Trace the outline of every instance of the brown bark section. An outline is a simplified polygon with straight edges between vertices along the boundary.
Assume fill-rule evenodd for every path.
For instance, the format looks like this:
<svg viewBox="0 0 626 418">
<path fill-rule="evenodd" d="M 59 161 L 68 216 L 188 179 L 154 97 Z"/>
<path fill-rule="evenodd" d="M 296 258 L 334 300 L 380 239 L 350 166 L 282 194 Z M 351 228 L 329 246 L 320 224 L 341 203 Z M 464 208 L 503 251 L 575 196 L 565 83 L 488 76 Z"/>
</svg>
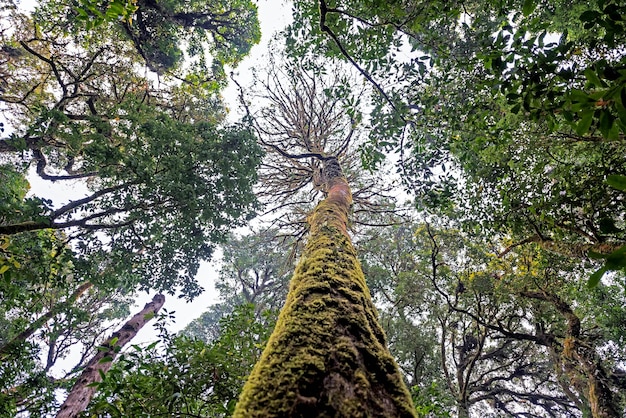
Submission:
<svg viewBox="0 0 626 418">
<path fill-rule="evenodd" d="M 100 373 L 105 373 L 110 369 L 113 360 L 116 356 L 119 350 L 131 340 L 137 333 L 161 308 L 165 301 L 165 297 L 159 294 L 154 296 L 153 300 L 145 305 L 145 306 L 140 312 L 136 314 L 108 339 L 101 345 L 107 350 L 99 350 L 87 365 L 58 412 L 57 418 L 71 418 L 76 417 L 84 410 L 95 393 L 97 388 L 89 384 L 101 381 Z"/>
<path fill-rule="evenodd" d="M 10 353 L 15 346 L 23 342 L 32 335 L 47 322 L 66 308 L 71 305 L 83 295 L 88 289 L 92 287 L 92 283 L 88 282 L 85 282 L 76 289 L 64 302 L 60 303 L 52 308 L 46 313 L 37 319 L 27 328 L 4 345 L 0 347 L 0 359 Z"/>
<path fill-rule="evenodd" d="M 309 217 L 310 235 L 291 282 L 287 300 L 266 348 L 247 381 L 234 413 L 235 418 L 315 417 L 322 418 L 415 417 L 414 407 L 399 370 L 387 348 L 384 333 L 378 322 L 376 313 L 361 269 L 347 231 L 348 218 L 351 202 L 351 191 L 336 160 L 331 160 L 324 163 L 326 199 L 320 203 Z"/>
</svg>

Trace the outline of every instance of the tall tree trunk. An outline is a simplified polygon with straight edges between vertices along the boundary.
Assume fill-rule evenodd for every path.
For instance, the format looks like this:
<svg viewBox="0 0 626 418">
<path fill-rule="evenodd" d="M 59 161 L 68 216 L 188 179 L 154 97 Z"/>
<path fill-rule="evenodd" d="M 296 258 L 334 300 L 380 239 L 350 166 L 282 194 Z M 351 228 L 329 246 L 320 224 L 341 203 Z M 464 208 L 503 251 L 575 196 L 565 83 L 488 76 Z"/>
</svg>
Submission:
<svg viewBox="0 0 626 418">
<path fill-rule="evenodd" d="M 234 414 L 234 418 L 309 417 L 416 417 L 410 396 L 397 366 L 386 347 L 385 336 L 380 325 L 354 248 L 347 233 L 348 214 L 352 200 L 350 189 L 335 158 L 325 160 L 323 171 L 327 195 L 309 217 L 310 237 L 293 276 L 287 300 L 265 350 L 245 385 Z"/>
<path fill-rule="evenodd" d="M 106 341 L 102 345 L 107 350 L 99 350 L 87 365 L 58 412 L 57 418 L 72 418 L 78 416 L 87 406 L 96 391 L 96 387 L 90 384 L 101 381 L 100 373 L 105 373 L 110 369 L 113 360 L 121 348 L 131 340 L 137 333 L 161 308 L 165 301 L 165 297 L 159 294 L 154 296 L 153 300 L 145 305 L 145 306 L 140 312 L 136 314 Z"/>
</svg>

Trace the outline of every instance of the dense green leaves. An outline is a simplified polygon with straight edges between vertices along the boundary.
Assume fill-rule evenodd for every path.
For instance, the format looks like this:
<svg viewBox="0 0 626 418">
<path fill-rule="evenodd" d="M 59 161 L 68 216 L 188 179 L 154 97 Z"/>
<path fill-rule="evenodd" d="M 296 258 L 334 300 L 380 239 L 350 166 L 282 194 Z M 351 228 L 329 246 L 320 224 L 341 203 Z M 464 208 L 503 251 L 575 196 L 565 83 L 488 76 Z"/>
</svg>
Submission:
<svg viewBox="0 0 626 418">
<path fill-rule="evenodd" d="M 369 230 L 357 238 L 368 282 L 394 355 L 411 386 L 418 413 L 425 416 L 486 415 L 580 416 L 595 410 L 624 411 L 624 310 L 626 151 L 626 62 L 621 48 L 626 40 L 626 16 L 620 1 L 378 1 L 294 1 L 294 20 L 284 34 L 290 59 L 318 75 L 334 65 L 342 75 L 320 90 L 323 106 L 297 106 L 291 116 L 336 114 L 344 124 L 329 134 L 310 136 L 314 118 L 289 120 L 284 126 L 264 124 L 292 99 L 304 103 L 302 92 L 309 84 L 295 84 L 255 124 L 274 135 L 265 148 L 287 152 L 328 152 L 327 143 L 343 144 L 356 127 L 365 127 L 369 141 L 360 145 L 361 161 L 372 170 L 392 152 L 401 178 L 422 217 L 445 227 L 407 226 Z M 226 83 L 224 66 L 238 63 L 260 37 L 255 5 L 245 0 L 176 2 L 82 0 L 75 2 L 42 1 L 30 17 L 7 8 L 3 11 L 13 30 L 1 31 L 0 87 L 3 115 L 0 149 L 7 164 L 0 166 L 0 359 L 0 414 L 14 415 L 19 408 L 36 416 L 54 412 L 55 390 L 66 387 L 72 373 L 59 380 L 49 378 L 53 363 L 76 343 L 93 349 L 107 322 L 126 313 L 126 293 L 153 287 L 192 298 L 202 290 L 195 277 L 199 262 L 208 259 L 231 227 L 244 224 L 255 211 L 254 183 L 261 152 L 247 125 L 227 125 L 219 91 Z M 184 336 L 164 337 L 163 343 L 130 349 L 104 379 L 88 413 L 95 416 L 230 415 L 243 381 L 264 342 L 272 323 L 260 311 L 281 306 L 290 271 L 292 247 L 276 244 L 275 230 L 247 237 L 227 239 L 218 287 L 223 300 L 190 326 Z M 266 201 L 279 203 L 284 189 L 307 190 L 319 167 L 302 159 L 285 169 L 280 155 L 268 160 L 260 188 Z M 67 204 L 47 201 L 32 194 L 20 168 L 29 167 L 47 181 L 85 180 L 86 193 Z M 387 213 L 394 209 L 371 194 L 356 163 L 350 169 L 358 195 Z M 344 76 L 340 59 L 355 68 L 365 84 Z M 287 72 L 318 87 L 322 84 L 292 67 Z M 359 221 L 382 222 L 356 206 Z M 277 224 L 303 220 L 300 212 L 286 214 Z M 299 148 L 295 148 L 292 127 L 299 124 Z M 266 97 L 284 85 L 273 79 Z M 348 161 L 357 162 L 352 148 L 345 148 Z M 257 303 L 256 307 L 238 307 L 242 301 Z"/>
<path fill-rule="evenodd" d="M 319 11 L 304 3 L 296 3 L 296 21 L 291 25 L 288 40 L 293 55 L 301 54 L 301 43 L 327 47 L 321 51 L 332 58 L 341 57 L 359 68 L 374 92 L 368 144 L 362 148 L 364 162 L 374 166 L 388 151 L 395 150 L 400 156 L 398 169 L 419 210 L 464 221 L 463 226 L 467 231 L 512 234 L 520 241 L 532 239 L 550 242 L 553 249 L 583 259 L 590 248 L 601 247 L 606 255 L 625 243 L 623 224 L 624 198 L 604 180 L 617 179 L 626 171 L 623 140 L 626 128 L 623 122 L 625 81 L 624 58 L 618 47 L 624 40 L 622 8 L 613 1 L 583 2 L 444 2 L 420 2 L 379 4 L 347 1 L 320 3 Z M 315 24 L 321 18 L 328 28 L 319 30 Z"/>
<path fill-rule="evenodd" d="M 225 112 L 217 93 L 219 85 L 199 80 L 196 74 L 182 84 L 167 77 L 158 83 L 133 70 L 141 60 L 132 44 L 117 31 L 102 24 L 85 33 L 79 26 L 68 33 L 64 24 L 63 6 L 44 2 L 33 17 L 11 14 L 18 29 L 5 40 L 15 51 L 4 64 L 12 88 L 3 92 L 2 100 L 14 116 L 11 133 L 0 145 L 4 154 L 36 163 L 38 176 L 50 181 L 87 180 L 87 196 L 53 208 L 37 197 L 27 199 L 19 210 L 22 215 L 0 225 L 0 233 L 13 234 L 48 228 L 77 231 L 79 238 L 75 246 L 84 261 L 99 259 L 115 266 L 118 275 L 94 279 L 95 284 L 129 289 L 150 287 L 174 293 L 180 290 L 187 298 L 195 297 L 201 290 L 194 278 L 199 262 L 210 258 L 213 243 L 221 241 L 228 230 L 249 217 L 255 199 L 252 190 L 261 153 L 249 129 L 242 125 L 222 124 Z M 32 30 L 37 36 L 29 37 Z"/>
<path fill-rule="evenodd" d="M 226 111 L 219 93 L 225 82 L 224 65 L 236 65 L 260 37 L 255 5 L 247 1 L 166 3 L 113 1 L 52 2 L 40 1 L 31 14 L 9 4 L 2 8 L 0 35 L 0 102 L 2 106 L 0 186 L 0 393 L 1 415 L 28 414 L 33 417 L 54 415 L 61 389 L 68 389 L 80 368 L 84 366 L 112 327 L 127 314 L 131 296 L 142 289 L 157 289 L 191 299 L 204 290 L 195 278 L 199 263 L 211 257 L 215 244 L 225 239 L 229 230 L 253 217 L 256 199 L 252 191 L 261 152 L 248 125 L 224 123 Z M 40 197 L 41 188 L 30 191 L 25 175 L 40 177 L 52 191 L 54 202 Z M 76 191 L 64 196 L 58 182 Z"/>
<path fill-rule="evenodd" d="M 108 373 L 105 380 L 98 386 L 99 396 L 90 403 L 86 416 L 122 416 L 145 417 L 160 415 L 176 416 L 183 415 L 222 417 L 230 416 L 245 380 L 259 356 L 273 326 L 256 319 L 253 305 L 241 305 L 218 322 L 219 334 L 213 339 L 202 339 L 185 336 L 166 336 L 162 344 L 154 343 L 144 347 L 135 345 L 131 350 L 124 353 Z"/>
<path fill-rule="evenodd" d="M 209 3 L 198 1 L 176 2 L 132 1 L 116 0 L 100 2 L 82 0 L 71 4 L 55 1 L 43 2 L 35 12 L 44 31 L 60 26 L 66 31 L 79 33 L 85 29 L 95 31 L 108 27 L 126 37 L 152 70 L 156 72 L 177 71 L 204 76 L 224 78 L 223 65 L 238 63 L 261 38 L 256 5 L 248 0 L 226 0 Z"/>
</svg>

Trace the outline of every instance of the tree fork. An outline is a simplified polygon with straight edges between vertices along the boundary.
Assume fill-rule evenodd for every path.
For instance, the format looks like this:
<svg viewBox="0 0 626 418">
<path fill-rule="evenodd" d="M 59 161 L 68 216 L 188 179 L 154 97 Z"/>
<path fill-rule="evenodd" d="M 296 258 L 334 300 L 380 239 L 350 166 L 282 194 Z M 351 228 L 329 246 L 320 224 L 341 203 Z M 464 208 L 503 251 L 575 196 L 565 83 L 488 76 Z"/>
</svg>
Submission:
<svg viewBox="0 0 626 418">
<path fill-rule="evenodd" d="M 234 414 L 234 418 L 309 417 L 416 417 L 411 398 L 396 364 L 386 347 L 386 341 L 362 271 L 347 231 L 348 215 L 352 199 L 350 189 L 336 158 L 324 159 L 323 174 L 327 196 L 314 210 L 309 217 L 310 237 L 292 278 L 288 296 L 275 328 L 261 357 L 247 380 Z"/>
</svg>

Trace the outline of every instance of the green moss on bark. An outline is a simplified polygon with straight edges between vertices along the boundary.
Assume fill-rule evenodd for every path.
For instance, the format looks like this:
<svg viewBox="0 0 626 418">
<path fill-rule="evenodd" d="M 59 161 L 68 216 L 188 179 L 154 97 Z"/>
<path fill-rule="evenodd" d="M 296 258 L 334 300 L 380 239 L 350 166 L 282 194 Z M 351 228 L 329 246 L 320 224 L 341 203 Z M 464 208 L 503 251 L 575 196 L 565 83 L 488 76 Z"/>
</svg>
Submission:
<svg viewBox="0 0 626 418">
<path fill-rule="evenodd" d="M 263 354 L 247 381 L 234 414 L 237 418 L 262 417 L 415 417 L 414 408 L 397 366 L 386 347 L 385 335 L 377 320 L 377 314 L 354 249 L 345 231 L 347 216 L 347 203 L 330 198 L 320 203 L 310 218 L 311 236 L 292 279 L 288 296 L 273 333 Z"/>
</svg>

